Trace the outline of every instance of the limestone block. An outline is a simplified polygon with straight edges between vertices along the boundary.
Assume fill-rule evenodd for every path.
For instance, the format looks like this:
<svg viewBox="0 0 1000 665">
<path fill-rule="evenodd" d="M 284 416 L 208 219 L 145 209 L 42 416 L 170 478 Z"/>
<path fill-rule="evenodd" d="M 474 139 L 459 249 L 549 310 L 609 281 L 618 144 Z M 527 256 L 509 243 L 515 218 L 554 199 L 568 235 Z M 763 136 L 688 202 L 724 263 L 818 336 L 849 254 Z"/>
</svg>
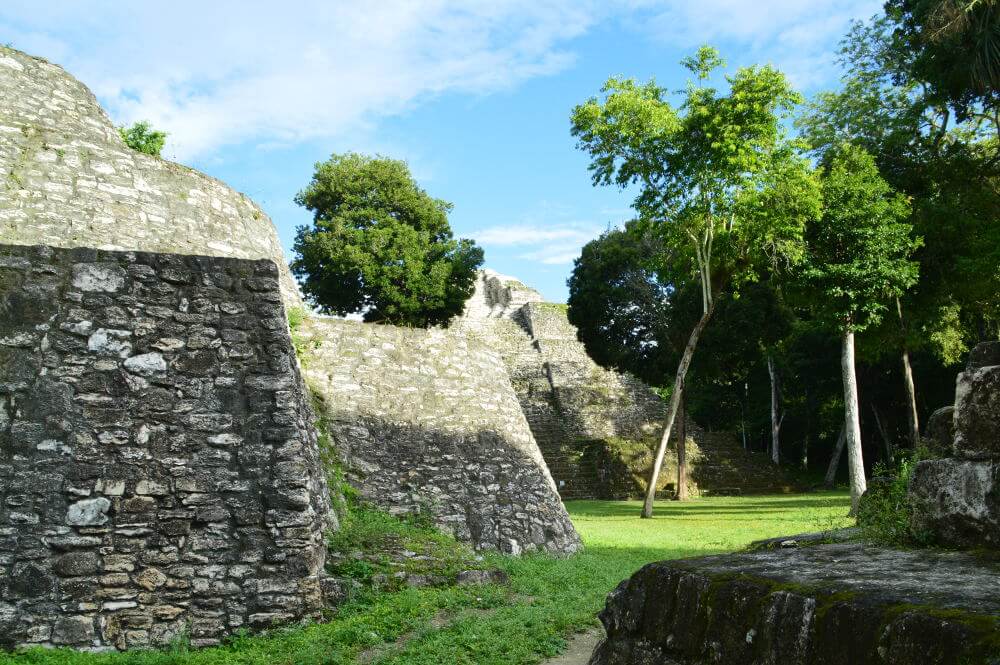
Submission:
<svg viewBox="0 0 1000 665">
<path fill-rule="evenodd" d="M 955 546 L 977 546 L 1000 547 L 1000 461 L 947 459 L 921 461 L 914 469 L 910 480 L 909 497 L 913 507 L 912 528 L 919 532 L 929 532 L 943 543 Z"/>
<path fill-rule="evenodd" d="M 101 497 L 84 500 L 75 503 L 70 506 L 66 516 L 66 523 L 75 526 L 92 526 L 105 524 L 109 519 L 107 513 L 111 506 L 111 502 L 107 498 Z"/>
<path fill-rule="evenodd" d="M 956 386 L 954 454 L 959 457 L 974 459 L 1000 457 L 1000 356 L 1000 343 L 985 343 L 977 346 L 972 352 L 965 372 L 959 375 Z"/>
</svg>

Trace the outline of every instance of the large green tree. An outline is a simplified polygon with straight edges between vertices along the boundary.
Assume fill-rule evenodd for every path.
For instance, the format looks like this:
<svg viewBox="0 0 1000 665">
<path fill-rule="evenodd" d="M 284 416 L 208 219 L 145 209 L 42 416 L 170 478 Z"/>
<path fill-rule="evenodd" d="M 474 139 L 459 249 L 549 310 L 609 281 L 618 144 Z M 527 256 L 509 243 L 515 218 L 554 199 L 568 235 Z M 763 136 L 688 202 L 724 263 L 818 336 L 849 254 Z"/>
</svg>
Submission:
<svg viewBox="0 0 1000 665">
<path fill-rule="evenodd" d="M 996 334 L 1000 312 L 1000 216 L 1000 145 L 997 140 L 997 113 L 981 104 L 963 107 L 923 77 L 912 40 L 904 37 L 903 15 L 889 4 L 889 15 L 854 25 L 842 44 L 841 62 L 845 69 L 842 89 L 820 94 L 798 124 L 818 156 L 846 141 L 862 146 L 873 155 L 884 179 L 912 200 L 911 222 L 924 241 L 914 257 L 920 264 L 920 282 L 895 303 L 892 316 L 884 317 L 870 345 L 881 353 L 896 351 L 901 359 L 911 440 L 919 440 L 916 388 L 910 361 L 910 351 L 932 350 L 943 363 L 957 363 L 965 349 L 981 339 Z"/>
<path fill-rule="evenodd" d="M 572 131 L 591 158 L 590 168 L 595 185 L 637 186 L 638 193 L 632 205 L 668 250 L 674 269 L 687 271 L 701 290 L 702 311 L 689 336 L 676 371 L 664 431 L 656 455 L 642 515 L 651 517 L 657 479 L 679 406 L 686 374 L 701 334 L 710 319 L 721 290 L 755 280 L 764 268 L 775 272 L 797 261 L 802 253 L 802 230 L 806 221 L 819 213 L 818 187 L 807 163 L 797 155 L 796 147 L 784 134 L 781 121 L 800 100 L 781 73 L 769 66 L 742 68 L 728 78 L 725 92 L 709 85 L 713 72 L 724 63 L 715 49 L 704 47 L 682 63 L 694 76 L 677 108 L 670 102 L 669 92 L 652 81 L 642 84 L 632 79 L 610 78 L 602 89 L 603 98 L 592 98 L 572 111 Z"/>
<path fill-rule="evenodd" d="M 460 312 L 474 289 L 476 272 L 483 262 L 483 251 L 470 240 L 454 238 L 447 217 L 453 204 L 431 197 L 415 183 L 406 164 L 399 160 L 349 153 L 333 155 L 329 160 L 317 164 L 311 183 L 296 196 L 296 202 L 310 210 L 315 218 L 312 226 L 299 227 L 294 246 L 296 256 L 291 266 L 308 300 L 322 312 L 344 315 L 361 313 L 366 321 L 423 327 L 446 323 Z"/>
<path fill-rule="evenodd" d="M 823 218 L 808 225 L 806 237 L 809 248 L 802 275 L 812 294 L 813 309 L 817 317 L 838 333 L 842 339 L 841 365 L 844 393 L 845 425 L 853 514 L 866 487 L 861 441 L 860 415 L 855 364 L 855 334 L 878 322 L 887 313 L 888 305 L 917 281 L 918 264 L 909 258 L 918 243 L 907 220 L 910 211 L 907 199 L 894 191 L 881 176 L 873 158 L 861 148 L 843 143 L 826 154 L 826 166 L 822 184 Z"/>
</svg>

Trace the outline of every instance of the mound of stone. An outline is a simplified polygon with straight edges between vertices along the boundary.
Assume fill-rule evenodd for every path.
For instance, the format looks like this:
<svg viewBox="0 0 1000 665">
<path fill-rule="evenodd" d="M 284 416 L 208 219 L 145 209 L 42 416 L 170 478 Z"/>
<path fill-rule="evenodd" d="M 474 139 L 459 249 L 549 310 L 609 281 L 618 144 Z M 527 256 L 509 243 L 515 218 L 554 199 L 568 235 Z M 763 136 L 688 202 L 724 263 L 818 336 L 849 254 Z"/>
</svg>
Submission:
<svg viewBox="0 0 1000 665">
<path fill-rule="evenodd" d="M 143 253 L 0 245 L 0 646 L 39 645 L 91 648 L 130 648 L 164 645 L 186 633 L 195 645 L 213 644 L 239 630 L 260 628 L 319 614 L 325 550 L 324 529 L 334 526 L 310 408 L 297 368 L 282 301 L 279 270 L 273 262 Z"/>
<path fill-rule="evenodd" d="M 698 665 L 706 663 L 725 665 L 974 665 L 1000 662 L 1000 567 L 963 552 L 905 551 L 867 547 L 858 543 L 839 543 L 800 548 L 785 548 L 649 564 L 612 592 L 600 617 L 608 635 L 591 656 L 590 665 Z"/>
<path fill-rule="evenodd" d="M 308 318 L 296 332 L 303 359 L 304 374 L 312 391 L 323 399 L 321 406 L 331 439 L 347 468 L 349 479 L 365 499 L 396 514 L 428 514 L 436 525 L 477 548 L 513 553 L 540 551 L 567 554 L 578 550 L 581 543 L 564 507 L 513 390 L 504 363 L 494 349 L 453 329 L 420 330 L 332 319 Z"/>
<path fill-rule="evenodd" d="M 289 304 L 300 304 L 299 292 L 287 268 L 278 236 L 268 217 L 252 200 L 213 178 L 185 166 L 136 152 L 125 145 L 109 118 L 88 89 L 59 66 L 0 45 L 0 243 L 142 251 L 252 259 L 271 259 L 279 268 L 282 295 Z"/>
</svg>

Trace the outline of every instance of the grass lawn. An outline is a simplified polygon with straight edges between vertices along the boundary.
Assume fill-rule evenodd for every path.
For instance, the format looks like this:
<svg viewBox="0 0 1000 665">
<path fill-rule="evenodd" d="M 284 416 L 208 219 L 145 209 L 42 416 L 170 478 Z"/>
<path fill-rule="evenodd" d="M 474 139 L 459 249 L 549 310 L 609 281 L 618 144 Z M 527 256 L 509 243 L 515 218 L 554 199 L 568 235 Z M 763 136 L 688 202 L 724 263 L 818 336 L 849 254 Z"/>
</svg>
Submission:
<svg viewBox="0 0 1000 665">
<path fill-rule="evenodd" d="M 640 502 L 577 501 L 566 504 L 587 547 L 583 553 L 564 560 L 538 555 L 517 558 L 490 556 L 486 562 L 511 574 L 510 587 L 489 586 L 405 589 L 390 593 L 363 593 L 342 607 L 331 622 L 235 639 L 223 647 L 189 651 L 181 645 L 169 652 L 83 654 L 64 650 L 38 650 L 0 656 L 0 664 L 79 665 L 256 664 L 354 664 L 361 653 L 371 665 L 433 665 L 453 664 L 511 665 L 536 663 L 562 650 L 568 635 L 594 624 L 605 597 L 616 584 L 647 562 L 740 549 L 754 539 L 847 526 L 848 495 L 840 491 L 809 494 L 737 498 L 709 498 L 683 503 L 659 503 L 653 520 L 639 520 Z"/>
</svg>

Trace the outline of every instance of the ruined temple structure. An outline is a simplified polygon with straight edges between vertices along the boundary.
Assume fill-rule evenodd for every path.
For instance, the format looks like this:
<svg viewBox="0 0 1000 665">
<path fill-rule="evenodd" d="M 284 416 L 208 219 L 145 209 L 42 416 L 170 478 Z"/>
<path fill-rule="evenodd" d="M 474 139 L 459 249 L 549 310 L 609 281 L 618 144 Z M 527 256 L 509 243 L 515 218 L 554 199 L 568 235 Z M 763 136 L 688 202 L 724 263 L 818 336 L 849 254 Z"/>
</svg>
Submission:
<svg viewBox="0 0 1000 665">
<path fill-rule="evenodd" d="M 334 450 L 350 465 L 360 492 L 393 512 L 427 511 L 443 527 L 484 550 L 572 552 L 581 546 L 495 350 L 463 336 L 310 318 L 298 334 L 309 337 L 306 375 L 318 393 L 307 391 L 287 315 L 302 304 L 272 223 L 252 201 L 202 173 L 128 149 L 90 91 L 58 66 L 0 46 L 0 589 L 0 648 L 28 645 L 118 649 L 165 645 L 184 631 L 197 646 L 215 644 L 230 634 L 317 616 L 334 584 L 324 576 L 325 534 L 335 527 L 313 402 L 320 404 Z"/>
<path fill-rule="evenodd" d="M 666 405 L 651 388 L 633 376 L 599 367 L 587 354 L 567 316 L 566 305 L 544 302 L 541 294 L 513 278 L 483 270 L 463 315 L 452 327 L 498 351 L 507 368 L 515 392 L 533 434 L 563 498 L 630 498 L 644 495 L 654 447 L 660 436 Z M 688 478 L 689 494 L 735 494 L 778 493 L 793 490 L 793 484 L 774 466 L 745 452 L 729 433 L 706 432 L 689 420 L 687 428 Z M 667 496 L 673 495 L 676 476 L 676 453 L 666 457 L 658 491 Z"/>
<path fill-rule="evenodd" d="M 939 423 L 930 429 L 951 440 L 942 443 L 949 456 L 917 463 L 908 486 L 914 532 L 949 549 L 898 550 L 848 541 L 830 543 L 833 534 L 818 533 L 763 541 L 751 552 L 649 564 L 616 588 L 600 616 L 608 635 L 591 657 L 590 665 L 635 665 L 654 663 L 743 665 L 747 663 L 818 664 L 994 665 L 1000 661 L 1000 567 L 996 564 L 1000 545 L 1000 341 L 981 344 L 972 351 L 965 371 L 958 377 L 955 404 L 950 410 L 954 424 Z"/>
</svg>

